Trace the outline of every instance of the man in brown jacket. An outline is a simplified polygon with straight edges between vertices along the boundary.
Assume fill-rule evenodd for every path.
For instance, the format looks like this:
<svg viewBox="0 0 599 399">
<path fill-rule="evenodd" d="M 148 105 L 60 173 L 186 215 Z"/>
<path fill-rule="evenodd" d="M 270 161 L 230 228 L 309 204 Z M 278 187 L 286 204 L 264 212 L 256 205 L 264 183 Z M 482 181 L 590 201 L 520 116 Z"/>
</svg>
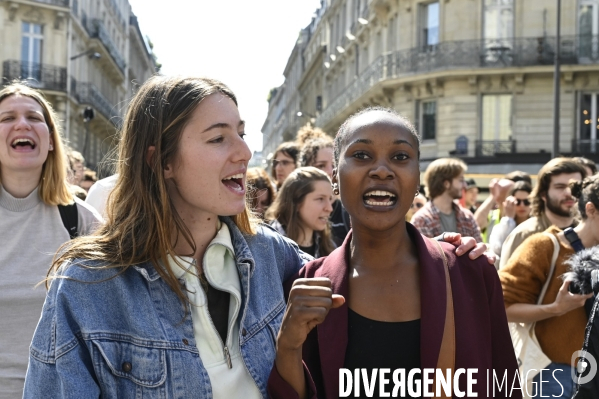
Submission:
<svg viewBox="0 0 599 399">
<path fill-rule="evenodd" d="M 569 282 L 565 282 L 559 277 L 567 271 L 566 260 L 575 253 L 564 238 L 557 235 L 562 231 L 553 225 L 546 231 L 556 237 L 560 245 L 554 271 L 541 304 L 537 306 L 537 301 L 550 269 L 555 246 L 551 238 L 544 234 L 535 234 L 528 238 L 514 253 L 507 265 L 499 271 L 508 322 L 525 323 L 536 322 L 534 329 L 541 349 L 552 362 L 544 368 L 542 375 L 537 374 L 533 380 L 538 387 L 542 380 L 542 397 L 559 397 L 570 398 L 573 392 L 573 383 L 571 375 L 572 355 L 582 347 L 587 317 L 583 304 L 594 294 L 584 295 L 576 295 L 568 292 Z M 541 392 L 537 391 L 536 397 L 541 397 Z"/>
<path fill-rule="evenodd" d="M 570 180 L 582 180 L 586 175 L 586 171 L 580 163 L 574 161 L 570 158 L 554 158 L 543 166 L 538 174 L 537 184 L 532 193 L 532 217 L 519 225 L 510 233 L 503 244 L 499 264 L 500 269 L 506 266 L 510 258 L 518 246 L 527 238 L 533 234 L 544 231 L 554 224 L 561 230 L 577 224 L 574 217 L 576 210 L 576 200 L 572 197 L 568 184 Z"/>
</svg>

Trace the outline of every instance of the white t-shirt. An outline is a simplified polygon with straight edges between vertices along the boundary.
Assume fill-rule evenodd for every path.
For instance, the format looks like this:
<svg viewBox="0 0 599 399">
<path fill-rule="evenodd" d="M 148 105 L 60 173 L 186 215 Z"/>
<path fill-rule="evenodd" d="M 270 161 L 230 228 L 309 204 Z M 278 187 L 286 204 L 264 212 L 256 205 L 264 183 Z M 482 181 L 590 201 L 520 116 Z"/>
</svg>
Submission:
<svg viewBox="0 0 599 399">
<path fill-rule="evenodd" d="M 105 212 L 106 204 L 109 195 L 115 187 L 118 175 L 116 174 L 100 180 L 93 184 L 90 188 L 86 198 L 85 202 L 89 204 L 93 207 L 99 212 L 102 217 L 106 216 Z"/>
</svg>

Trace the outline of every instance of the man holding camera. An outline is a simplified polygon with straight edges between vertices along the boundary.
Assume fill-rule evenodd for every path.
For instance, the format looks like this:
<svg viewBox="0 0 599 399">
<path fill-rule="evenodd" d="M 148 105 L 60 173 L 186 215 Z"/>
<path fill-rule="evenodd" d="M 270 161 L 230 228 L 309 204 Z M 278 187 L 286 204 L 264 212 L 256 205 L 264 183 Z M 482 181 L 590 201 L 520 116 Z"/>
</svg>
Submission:
<svg viewBox="0 0 599 399">
<path fill-rule="evenodd" d="M 533 380 L 533 384 L 543 391 L 536 391 L 536 396 L 570 398 L 573 392 L 574 386 L 571 375 L 572 367 L 572 354 L 582 347 L 587 317 L 584 307 L 585 302 L 592 294 L 581 295 L 569 292 L 570 282 L 559 278 L 567 271 L 568 265 L 566 261 L 576 252 L 561 230 L 572 224 L 573 219 L 570 213 L 574 209 L 581 192 L 580 182 L 586 173 L 583 167 L 564 158 L 558 158 L 551 161 L 540 170 L 538 183 L 533 193 L 533 206 L 537 211 L 536 224 L 530 223 L 527 231 L 520 229 L 518 239 L 527 233 L 529 237 L 519 246 L 500 270 L 499 275 L 503 290 L 508 321 L 518 323 L 536 323 L 533 328 L 540 347 L 549 360 L 542 373 L 537 373 Z M 595 239 L 590 239 L 587 233 L 588 228 L 583 231 L 577 227 L 584 245 L 595 245 Z M 542 233 L 534 234 L 534 228 L 542 228 L 543 224 L 555 224 Z M 576 193 L 571 192 L 571 188 L 578 187 Z M 546 292 L 542 294 L 546 284 Z"/>
</svg>

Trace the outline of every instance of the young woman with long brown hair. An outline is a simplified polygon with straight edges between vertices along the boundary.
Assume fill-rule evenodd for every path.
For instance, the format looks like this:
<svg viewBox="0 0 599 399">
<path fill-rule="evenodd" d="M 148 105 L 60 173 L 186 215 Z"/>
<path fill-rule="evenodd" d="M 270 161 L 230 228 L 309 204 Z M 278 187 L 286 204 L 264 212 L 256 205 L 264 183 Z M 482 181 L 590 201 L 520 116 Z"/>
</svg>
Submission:
<svg viewBox="0 0 599 399">
<path fill-rule="evenodd" d="M 172 78 L 155 76 L 142 86 L 130 104 L 121 132 L 116 186 L 108 199 L 106 224 L 93 236 L 80 238 L 65 246 L 55 260 L 48 278 L 50 287 L 45 306 L 31 346 L 30 362 L 25 388 L 25 398 L 54 397 L 72 398 L 93 397 L 169 397 L 260 398 L 266 395 L 266 382 L 275 354 L 274 340 L 285 306 L 281 283 L 297 271 L 306 259 L 301 257 L 295 244 L 266 227 L 258 225 L 246 205 L 246 168 L 252 154 L 243 139 L 245 125 L 239 114 L 235 95 L 222 82 L 201 78 Z"/>
<path fill-rule="evenodd" d="M 267 212 L 266 216 L 276 230 L 296 242 L 303 251 L 315 257 L 326 256 L 336 247 L 332 239 L 329 223 L 329 217 L 332 211 L 333 197 L 331 182 L 327 174 L 323 171 L 314 167 L 302 167 L 292 171 L 283 184 L 275 201 Z"/>
</svg>

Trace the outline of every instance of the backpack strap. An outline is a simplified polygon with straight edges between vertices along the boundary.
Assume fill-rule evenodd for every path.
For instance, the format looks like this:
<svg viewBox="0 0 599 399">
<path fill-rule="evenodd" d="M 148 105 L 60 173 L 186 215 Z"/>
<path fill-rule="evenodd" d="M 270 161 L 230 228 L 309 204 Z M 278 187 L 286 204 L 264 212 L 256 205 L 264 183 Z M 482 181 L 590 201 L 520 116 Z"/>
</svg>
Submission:
<svg viewBox="0 0 599 399">
<path fill-rule="evenodd" d="M 78 228 L 78 213 L 77 206 L 75 202 L 71 204 L 67 205 L 58 205 L 58 207 L 63 224 L 69 235 L 71 239 L 75 238 L 79 235 Z"/>
<path fill-rule="evenodd" d="M 537 300 L 537 304 L 541 304 L 543 300 L 555 270 L 557 258 L 558 258 L 560 248 L 558 240 L 553 234 L 547 232 L 543 232 L 543 234 L 549 237 L 553 243 L 554 247 L 554 251 L 552 256 L 552 260 L 549 272 L 548 273 L 546 281 L 543 286 L 540 294 Z M 533 324 L 535 323 L 530 323 Z"/>
</svg>

